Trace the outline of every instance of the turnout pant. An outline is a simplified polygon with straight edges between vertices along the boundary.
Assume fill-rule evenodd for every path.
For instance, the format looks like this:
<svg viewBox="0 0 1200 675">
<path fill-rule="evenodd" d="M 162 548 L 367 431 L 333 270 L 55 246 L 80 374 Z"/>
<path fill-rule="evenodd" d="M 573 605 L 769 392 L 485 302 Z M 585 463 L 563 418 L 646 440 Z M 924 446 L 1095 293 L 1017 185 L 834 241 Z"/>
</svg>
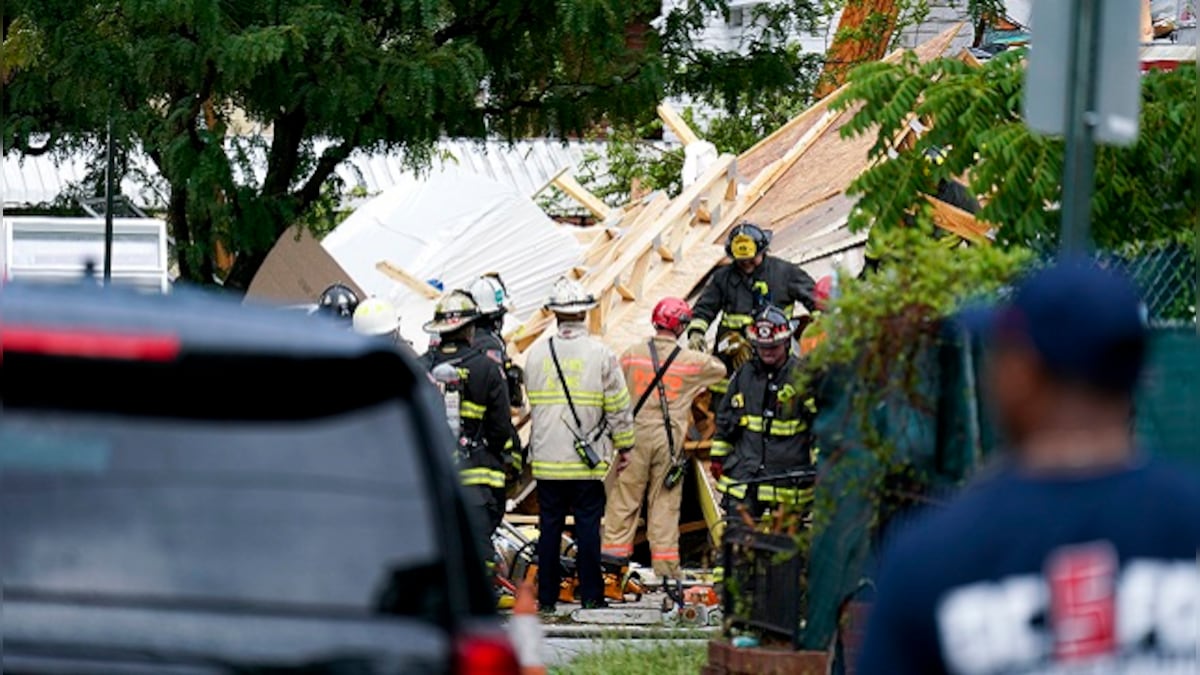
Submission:
<svg viewBox="0 0 1200 675">
<path fill-rule="evenodd" d="M 561 582 L 560 556 L 562 536 L 567 515 L 573 514 L 575 519 L 576 560 L 579 580 L 579 596 L 584 603 L 596 603 L 604 600 L 604 586 L 601 569 L 600 548 L 600 522 L 605 509 L 605 488 L 602 480 L 551 480 L 539 479 L 537 485 L 539 509 L 539 538 L 537 544 L 538 568 L 538 602 L 541 607 L 551 607 L 557 603 Z"/>
<path fill-rule="evenodd" d="M 644 496 L 647 501 L 647 534 L 650 545 L 652 565 L 657 576 L 664 578 L 680 578 L 679 533 L 679 521 L 683 487 L 681 483 L 670 489 L 665 488 L 664 480 L 671 466 L 671 453 L 662 434 L 647 435 L 657 440 L 649 443 L 639 443 L 631 453 L 629 466 L 617 476 L 610 489 L 604 523 L 604 553 L 621 558 L 631 557 L 638 519 Z"/>
<path fill-rule="evenodd" d="M 504 489 L 480 485 L 462 486 L 465 501 L 471 513 L 476 541 L 479 548 L 479 553 L 485 562 L 494 560 L 495 549 L 491 539 L 493 534 L 503 518 L 506 495 Z"/>
</svg>

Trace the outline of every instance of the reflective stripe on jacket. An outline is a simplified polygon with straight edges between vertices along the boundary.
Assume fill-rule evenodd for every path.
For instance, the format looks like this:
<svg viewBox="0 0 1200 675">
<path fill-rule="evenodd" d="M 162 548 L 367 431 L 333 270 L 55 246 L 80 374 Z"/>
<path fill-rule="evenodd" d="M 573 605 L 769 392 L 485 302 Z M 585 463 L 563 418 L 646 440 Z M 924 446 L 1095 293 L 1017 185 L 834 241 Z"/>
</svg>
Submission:
<svg viewBox="0 0 1200 675">
<path fill-rule="evenodd" d="M 441 344 L 423 356 L 422 361 L 428 370 L 444 362 L 453 361 L 462 379 L 462 393 L 459 409 L 462 426 L 461 438 L 477 440 L 483 445 L 467 457 L 459 459 L 460 482 L 466 486 L 477 485 L 498 488 L 505 488 L 505 474 L 503 468 L 503 455 L 505 446 L 515 434 L 512 427 L 506 381 L 497 361 L 463 342 L 452 341 Z"/>
<path fill-rule="evenodd" d="M 757 358 L 738 370 L 731 379 L 729 389 L 719 408 L 716 421 L 717 427 L 710 456 L 723 463 L 722 477 L 718 482 L 718 489 L 739 499 L 746 498 L 746 485 L 738 485 L 739 481 L 785 473 L 810 465 L 813 444 L 812 423 L 815 417 L 815 403 L 808 393 L 794 390 L 794 374 L 800 363 L 793 355 L 777 372 L 767 369 Z M 793 489 L 764 485 L 758 487 L 758 499 L 765 501 L 782 499 L 795 500 L 800 493 Z"/>
<path fill-rule="evenodd" d="M 534 477 L 540 480 L 604 479 L 614 451 L 632 447 L 634 443 L 630 396 L 616 357 L 602 342 L 589 336 L 583 323 L 561 323 L 553 341 L 582 429 L 577 428 L 550 352 L 548 340 L 538 342 L 530 349 L 526 364 L 526 385 L 528 401 L 531 407 L 531 432 L 529 452 Z M 589 468 L 575 451 L 576 435 L 587 437 L 602 461 L 594 468 Z"/>
</svg>

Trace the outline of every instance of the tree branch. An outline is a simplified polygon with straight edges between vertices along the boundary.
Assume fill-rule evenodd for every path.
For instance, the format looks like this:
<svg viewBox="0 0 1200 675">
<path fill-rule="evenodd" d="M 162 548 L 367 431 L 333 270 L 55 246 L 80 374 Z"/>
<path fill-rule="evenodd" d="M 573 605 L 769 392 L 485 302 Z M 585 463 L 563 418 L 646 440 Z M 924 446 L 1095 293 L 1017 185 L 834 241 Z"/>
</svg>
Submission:
<svg viewBox="0 0 1200 675">
<path fill-rule="evenodd" d="M 52 149 L 59 139 L 61 135 L 58 129 L 52 129 L 49 133 L 49 137 L 44 144 L 36 147 L 30 144 L 28 134 L 21 134 L 15 135 L 13 139 L 12 148 L 16 150 L 26 157 L 34 157 L 44 155 Z"/>
<path fill-rule="evenodd" d="M 198 134 L 196 123 L 206 101 L 211 98 L 217 76 L 216 64 L 212 59 L 208 59 L 205 64 L 205 71 L 199 91 L 194 96 L 187 117 L 187 129 L 189 137 L 194 147 L 201 148 L 204 144 Z"/>
<path fill-rule="evenodd" d="M 477 33 L 479 27 L 478 22 L 471 20 L 464 20 L 452 23 L 434 33 L 433 38 L 433 44 L 439 47 L 457 38 Z"/>
<path fill-rule="evenodd" d="M 280 114 L 272 122 L 274 132 L 268 156 L 267 172 L 263 184 L 262 193 L 266 196 L 281 197 L 287 194 L 299 164 L 299 149 L 303 139 L 307 119 L 302 109 L 296 109 Z"/>
<path fill-rule="evenodd" d="M 323 185 L 339 164 L 347 159 L 358 146 L 360 134 L 356 127 L 350 138 L 334 146 L 327 148 L 322 154 L 317 163 L 311 176 L 294 196 L 299 210 L 303 210 L 316 201 L 320 196 L 320 192 Z"/>
</svg>

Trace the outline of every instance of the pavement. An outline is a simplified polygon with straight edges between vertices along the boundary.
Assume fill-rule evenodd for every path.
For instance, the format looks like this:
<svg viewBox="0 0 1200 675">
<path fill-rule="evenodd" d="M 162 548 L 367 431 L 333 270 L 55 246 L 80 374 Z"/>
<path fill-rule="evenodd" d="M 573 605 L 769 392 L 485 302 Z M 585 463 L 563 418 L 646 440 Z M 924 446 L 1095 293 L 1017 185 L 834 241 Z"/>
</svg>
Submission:
<svg viewBox="0 0 1200 675">
<path fill-rule="evenodd" d="M 636 602 L 614 603 L 608 608 L 585 610 L 576 604 L 559 604 L 555 617 L 541 619 L 544 638 L 543 656 L 547 666 L 561 666 L 581 655 L 596 651 L 615 641 L 632 648 L 649 648 L 663 644 L 691 644 L 702 645 L 719 633 L 720 627 L 678 625 L 669 618 L 665 620 L 662 610 L 665 594 L 652 591 Z"/>
</svg>

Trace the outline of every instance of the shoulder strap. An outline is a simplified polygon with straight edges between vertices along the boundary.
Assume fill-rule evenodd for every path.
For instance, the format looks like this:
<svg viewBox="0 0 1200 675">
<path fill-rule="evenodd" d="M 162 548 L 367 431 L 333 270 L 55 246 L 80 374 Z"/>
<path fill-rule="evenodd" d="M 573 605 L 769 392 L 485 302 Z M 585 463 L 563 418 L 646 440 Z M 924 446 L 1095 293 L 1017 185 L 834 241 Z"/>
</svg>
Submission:
<svg viewBox="0 0 1200 675">
<path fill-rule="evenodd" d="M 669 367 L 671 362 L 681 349 L 677 345 L 661 368 L 658 368 L 658 356 L 656 347 L 652 339 L 649 346 L 652 363 L 656 368 L 657 372 L 654 383 L 657 387 L 660 399 L 660 406 L 670 453 L 673 461 L 675 456 L 675 446 L 667 396 L 661 376 Z"/>
<path fill-rule="evenodd" d="M 550 354 L 558 376 L 560 380 L 567 403 L 573 418 L 578 429 L 581 434 L 583 433 L 583 426 L 575 407 L 571 396 L 567 382 L 557 356 L 553 336 L 548 341 Z"/>
<path fill-rule="evenodd" d="M 647 401 L 651 391 L 661 384 L 661 379 L 675 358 L 682 351 L 677 344 L 660 368 L 657 364 L 657 354 L 653 339 L 651 339 L 649 345 L 652 357 L 652 363 L 656 370 L 654 377 L 648 387 L 641 395 L 633 410 L 633 416 L 636 416 L 644 406 Z"/>
</svg>

